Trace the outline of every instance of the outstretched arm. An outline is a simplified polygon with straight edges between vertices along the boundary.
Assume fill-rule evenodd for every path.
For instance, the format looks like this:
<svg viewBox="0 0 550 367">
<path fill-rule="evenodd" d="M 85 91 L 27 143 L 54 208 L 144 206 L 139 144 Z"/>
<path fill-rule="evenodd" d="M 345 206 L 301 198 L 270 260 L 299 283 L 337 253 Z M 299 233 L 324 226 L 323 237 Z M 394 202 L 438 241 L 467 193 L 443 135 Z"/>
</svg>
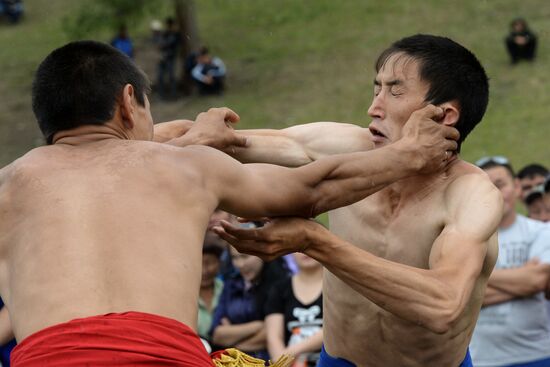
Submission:
<svg viewBox="0 0 550 367">
<path fill-rule="evenodd" d="M 154 124 L 154 130 L 153 141 L 181 147 L 192 145 L 203 145 L 212 147 L 221 150 L 228 154 L 234 154 L 237 148 L 242 148 L 247 146 L 247 137 L 234 130 L 233 125 L 239 121 L 239 116 L 232 111 L 226 108 L 220 109 L 210 109 L 225 111 L 224 119 L 204 119 L 197 117 L 197 122 L 186 120 L 176 120 Z"/>
<path fill-rule="evenodd" d="M 191 161 L 203 175 L 204 184 L 210 192 L 215 193 L 220 208 L 238 215 L 247 217 L 264 216 L 298 215 L 308 217 L 339 207 L 348 205 L 362 199 L 389 184 L 398 180 L 420 172 L 430 172 L 444 168 L 447 163 L 447 152 L 456 149 L 456 143 L 453 139 L 457 137 L 457 131 L 451 128 L 445 129 L 431 119 L 442 110 L 434 106 L 428 106 L 414 113 L 409 122 L 411 126 L 410 133 L 395 143 L 372 151 L 329 156 L 302 167 L 291 169 L 272 165 L 260 164 L 243 165 L 227 156 L 214 150 L 203 147 L 193 147 L 181 152 L 184 156 L 192 157 Z M 223 119 L 227 111 L 217 110 L 208 114 L 200 115 L 198 119 Z"/>
<path fill-rule="evenodd" d="M 457 188 L 448 192 L 448 221 L 432 247 L 428 269 L 416 268 L 377 257 L 337 237 L 320 225 L 312 221 L 296 218 L 277 220 L 260 229 L 242 230 L 223 221 L 223 229 L 217 228 L 217 233 L 241 251 L 268 258 L 295 251 L 301 251 L 321 262 L 329 271 L 374 303 L 397 316 L 417 324 L 437 333 L 446 333 L 466 307 L 478 279 L 487 274 L 494 264 L 485 260 L 489 243 L 496 240 L 496 230 L 502 205 L 500 193 L 487 181 L 479 179 L 478 175 L 469 175 L 458 179 L 451 185 Z M 468 198 L 464 198 L 461 192 L 469 192 Z"/>
<path fill-rule="evenodd" d="M 277 130 L 264 129 L 256 130 L 237 130 L 241 134 L 247 138 L 248 142 L 246 147 L 237 148 L 233 157 L 244 163 L 268 163 L 291 167 L 297 167 L 327 156 L 336 154 L 358 152 L 373 149 L 370 130 L 353 124 L 330 122 L 316 122 L 307 124 L 293 126 L 285 129 Z"/>
</svg>

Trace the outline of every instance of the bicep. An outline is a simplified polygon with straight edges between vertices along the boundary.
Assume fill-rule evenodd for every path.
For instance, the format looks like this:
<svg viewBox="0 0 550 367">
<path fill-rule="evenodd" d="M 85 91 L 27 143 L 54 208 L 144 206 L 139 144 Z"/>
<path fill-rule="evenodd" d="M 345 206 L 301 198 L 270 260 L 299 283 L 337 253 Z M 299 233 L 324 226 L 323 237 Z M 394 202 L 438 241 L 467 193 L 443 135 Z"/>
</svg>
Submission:
<svg viewBox="0 0 550 367">
<path fill-rule="evenodd" d="M 500 220 L 501 206 L 501 197 L 497 190 L 490 184 L 470 182 L 466 180 L 463 184 L 457 184 L 458 192 L 456 187 L 451 189 L 445 198 L 448 212 L 445 225 L 441 233 L 434 242 L 430 256 L 430 268 L 438 272 L 441 277 L 454 285 L 454 289 L 461 293 L 461 298 L 468 298 L 478 278 L 484 275 L 488 276 L 496 260 L 496 231 Z M 462 193 L 469 192 L 468 196 Z"/>
</svg>

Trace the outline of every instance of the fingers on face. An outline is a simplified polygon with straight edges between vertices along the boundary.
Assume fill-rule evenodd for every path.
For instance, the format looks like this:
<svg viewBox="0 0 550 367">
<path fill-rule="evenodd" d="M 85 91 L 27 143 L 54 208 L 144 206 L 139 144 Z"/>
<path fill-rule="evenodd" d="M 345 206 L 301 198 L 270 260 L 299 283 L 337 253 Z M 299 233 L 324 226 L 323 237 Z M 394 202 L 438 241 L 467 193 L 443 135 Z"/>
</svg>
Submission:
<svg viewBox="0 0 550 367">
<path fill-rule="evenodd" d="M 414 112 L 418 114 L 421 116 L 421 117 L 438 120 L 442 118 L 444 115 L 444 109 L 441 108 L 432 104 L 428 104 L 428 105 L 421 109 L 417 111 Z"/>
</svg>

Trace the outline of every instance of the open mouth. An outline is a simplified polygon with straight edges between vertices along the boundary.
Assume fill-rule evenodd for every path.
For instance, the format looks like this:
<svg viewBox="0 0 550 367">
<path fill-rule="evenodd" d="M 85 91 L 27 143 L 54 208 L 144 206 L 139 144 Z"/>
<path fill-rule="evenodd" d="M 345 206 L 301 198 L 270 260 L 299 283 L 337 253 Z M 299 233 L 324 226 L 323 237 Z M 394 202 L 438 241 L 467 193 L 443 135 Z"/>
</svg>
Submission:
<svg viewBox="0 0 550 367">
<path fill-rule="evenodd" d="M 370 127 L 369 125 L 369 129 L 373 136 L 385 138 L 388 138 L 381 132 L 375 127 L 371 125 Z"/>
</svg>

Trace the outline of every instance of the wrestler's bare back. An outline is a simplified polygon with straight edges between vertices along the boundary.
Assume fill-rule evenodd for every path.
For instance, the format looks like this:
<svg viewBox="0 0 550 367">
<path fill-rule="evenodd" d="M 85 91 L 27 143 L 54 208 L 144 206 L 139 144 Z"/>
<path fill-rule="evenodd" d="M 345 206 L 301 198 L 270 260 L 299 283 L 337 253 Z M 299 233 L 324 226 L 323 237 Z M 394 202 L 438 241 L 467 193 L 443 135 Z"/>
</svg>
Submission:
<svg viewBox="0 0 550 367">
<path fill-rule="evenodd" d="M 441 366 L 458 366 L 464 357 L 461 353 L 466 349 L 475 325 L 482 301 L 485 285 L 496 260 L 497 250 L 496 236 L 492 237 L 481 275 L 477 280 L 471 299 L 458 323 L 445 334 L 436 334 L 425 328 L 399 318 L 381 308 L 358 293 L 341 280 L 325 270 L 324 287 L 324 343 L 329 354 L 345 358 L 361 366 L 428 366 L 434 360 Z M 479 175 L 479 180 L 487 180 L 478 169 L 462 161 L 457 161 L 443 174 L 433 177 L 415 178 L 392 185 L 353 205 L 330 212 L 330 225 L 332 233 L 377 256 L 399 263 L 425 269 L 430 268 L 430 253 L 435 239 L 441 233 L 448 216 L 445 205 L 449 187 L 458 177 L 468 174 Z M 402 195 L 397 194 L 396 187 L 400 190 L 406 187 Z"/>
<path fill-rule="evenodd" d="M 201 246 L 208 219 L 217 204 L 215 197 L 208 194 L 197 180 L 196 168 L 184 160 L 180 164 L 190 166 L 186 174 L 174 169 L 174 162 L 166 159 L 168 150 L 175 148 L 161 144 L 139 141 L 123 141 L 115 139 L 76 146 L 53 146 L 37 148 L 1 171 L 0 180 L 0 292 L 10 311 L 16 338 L 20 341 L 32 333 L 49 326 L 73 319 L 112 312 L 141 311 L 173 318 L 194 328 L 196 322 L 197 300 L 201 271 Z"/>
</svg>

